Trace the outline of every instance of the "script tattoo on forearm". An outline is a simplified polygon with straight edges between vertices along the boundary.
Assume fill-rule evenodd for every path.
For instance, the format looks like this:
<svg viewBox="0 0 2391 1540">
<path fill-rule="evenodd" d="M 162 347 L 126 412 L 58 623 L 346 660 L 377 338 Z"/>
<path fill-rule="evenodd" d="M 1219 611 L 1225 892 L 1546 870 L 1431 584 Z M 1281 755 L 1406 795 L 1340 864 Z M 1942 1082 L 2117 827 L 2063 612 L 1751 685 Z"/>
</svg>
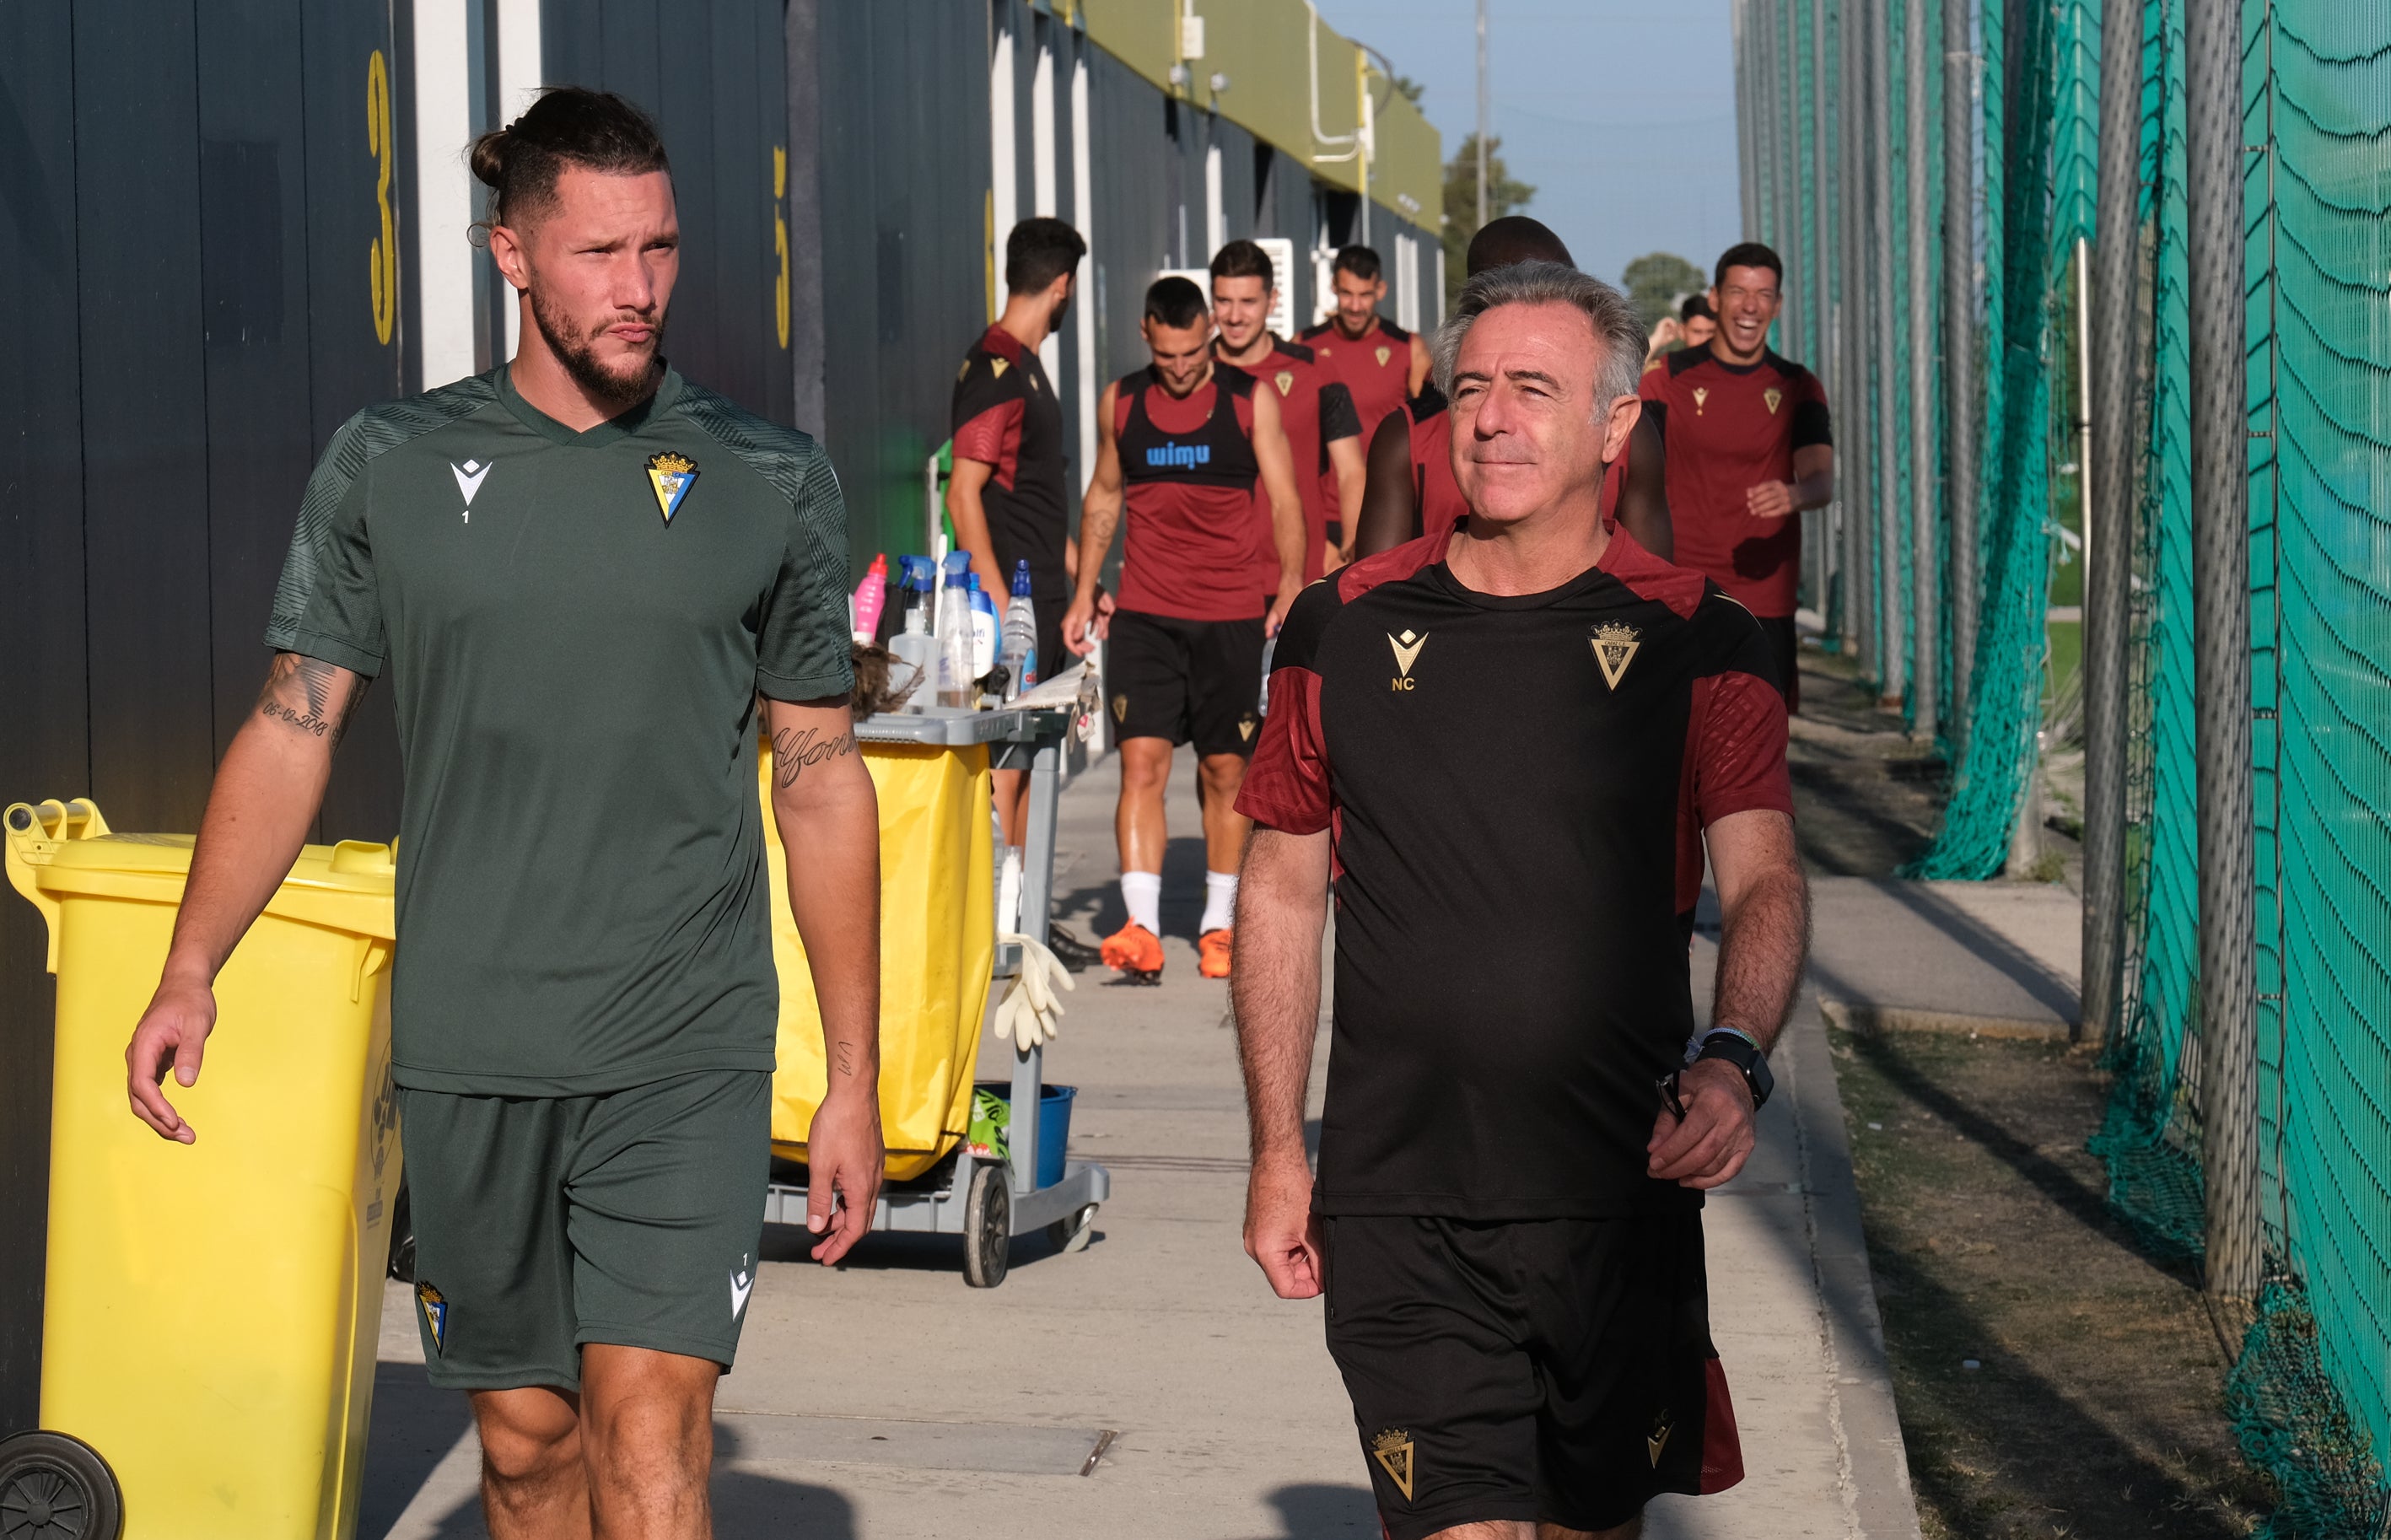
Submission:
<svg viewBox="0 0 2391 1540">
<path fill-rule="evenodd" d="M 843 1077 L 852 1078 L 855 1073 L 854 1062 L 855 1055 L 854 1045 L 850 1042 L 842 1041 L 836 1044 L 837 1071 Z"/>
<path fill-rule="evenodd" d="M 859 743 L 851 727 L 831 737 L 821 728 L 798 730 L 783 728 L 773 733 L 775 789 L 786 789 L 795 784 L 806 768 L 860 752 Z"/>
<path fill-rule="evenodd" d="M 340 689 L 339 675 L 349 672 L 318 660 L 288 653 L 277 654 L 258 701 L 258 714 L 338 745 L 349 715 L 370 683 L 364 676 L 349 673 L 346 691 Z"/>
</svg>

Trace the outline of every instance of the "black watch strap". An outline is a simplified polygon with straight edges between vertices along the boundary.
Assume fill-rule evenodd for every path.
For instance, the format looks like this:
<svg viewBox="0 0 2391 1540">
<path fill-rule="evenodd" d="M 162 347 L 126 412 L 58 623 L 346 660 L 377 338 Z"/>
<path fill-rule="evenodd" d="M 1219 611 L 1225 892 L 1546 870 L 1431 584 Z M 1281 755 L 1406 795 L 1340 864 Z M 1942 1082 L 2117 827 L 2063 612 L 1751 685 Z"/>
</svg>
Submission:
<svg viewBox="0 0 2391 1540">
<path fill-rule="evenodd" d="M 1773 1091 L 1773 1077 L 1760 1050 L 1740 1033 L 1728 1029 L 1715 1029 L 1704 1037 L 1696 1060 L 1717 1059 L 1732 1064 L 1742 1075 L 1752 1098 L 1755 1111 L 1764 1104 Z"/>
</svg>

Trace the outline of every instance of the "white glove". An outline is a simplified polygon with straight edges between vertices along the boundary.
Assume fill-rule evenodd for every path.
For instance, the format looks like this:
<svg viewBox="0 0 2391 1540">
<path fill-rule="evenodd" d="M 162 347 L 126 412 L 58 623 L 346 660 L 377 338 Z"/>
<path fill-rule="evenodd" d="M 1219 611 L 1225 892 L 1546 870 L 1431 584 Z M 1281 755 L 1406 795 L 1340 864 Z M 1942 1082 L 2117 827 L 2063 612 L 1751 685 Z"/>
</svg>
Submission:
<svg viewBox="0 0 2391 1540">
<path fill-rule="evenodd" d="M 1021 965 L 998 1006 L 992 1032 L 1000 1039 L 1010 1038 L 1019 1052 L 1026 1053 L 1040 1043 L 1053 1041 L 1057 1035 L 1055 1021 L 1066 1011 L 1053 991 L 1056 982 L 1065 990 L 1076 990 L 1076 982 L 1052 951 L 1041 943 L 1025 935 L 1010 932 L 998 937 L 999 943 L 1013 942 L 1021 948 Z"/>
</svg>

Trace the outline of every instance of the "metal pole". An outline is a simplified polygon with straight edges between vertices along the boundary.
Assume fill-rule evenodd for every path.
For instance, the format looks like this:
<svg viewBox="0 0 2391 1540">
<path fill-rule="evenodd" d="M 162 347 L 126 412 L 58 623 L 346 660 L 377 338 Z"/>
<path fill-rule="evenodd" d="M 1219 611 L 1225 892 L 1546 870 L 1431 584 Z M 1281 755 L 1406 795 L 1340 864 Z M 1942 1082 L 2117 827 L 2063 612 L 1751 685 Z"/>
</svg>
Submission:
<svg viewBox="0 0 2391 1540">
<path fill-rule="evenodd" d="M 1477 226 L 1482 228 L 1489 221 L 1488 162 L 1489 107 L 1487 30 L 1487 0 L 1478 0 L 1476 19 L 1477 74 L 1477 115 L 1476 216 Z"/>
<path fill-rule="evenodd" d="M 2141 39 L 2139 10 L 2116 7 L 2103 17 L 2099 105 L 2099 156 L 2092 297 L 2097 297 L 2100 332 L 2087 415 L 2097 429 L 2085 461 L 2088 492 L 2084 606 L 2085 728 L 2083 1030 L 2091 1041 L 2106 1043 L 2119 1029 L 2123 992 L 2125 818 L 2132 511 L 2136 506 L 2135 368 L 2142 348 L 2142 311 L 2138 296 Z"/>
<path fill-rule="evenodd" d="M 1811 136 L 1816 171 L 1811 192 L 1817 233 L 1811 278 L 1815 295 L 1816 333 L 1807 363 L 1829 382 L 1840 378 L 1834 289 L 1836 238 L 1830 192 L 1834 149 L 1829 108 L 1827 32 L 1829 26 L 1828 0 L 1804 0 L 1811 19 Z M 1832 503 L 1805 519 L 1803 559 L 1814 607 L 1825 626 L 1834 624 L 1834 610 L 1829 602 L 1837 553 L 1833 533 L 1836 510 Z"/>
<path fill-rule="evenodd" d="M 1747 233 L 1751 239 L 1766 240 L 1773 229 L 1776 200 L 1776 136 L 1770 116 L 1772 97 L 1768 37 L 1770 30 L 1763 18 L 1748 14 L 1747 41 L 1751 47 L 1751 82 L 1755 175 L 1755 219 Z"/>
<path fill-rule="evenodd" d="M 1800 38 L 1794 6 L 1780 0 L 1772 7 L 1778 27 L 1785 110 L 1786 172 L 1788 191 L 1787 218 L 1777 248 L 1781 261 L 1798 260 L 1808 212 L 1809 191 L 1803 173 L 1803 104 L 1800 90 Z M 1776 345 L 1781 354 L 1798 357 L 1806 345 L 1808 317 L 1786 279 L 1780 277 L 1779 287 L 1783 300 Z"/>
<path fill-rule="evenodd" d="M 1865 154 L 1864 0 L 1841 0 L 1838 18 L 1840 74 L 1837 97 L 1842 162 L 1840 222 L 1843 232 L 1842 382 L 1846 452 L 1842 475 L 1845 616 L 1842 629 L 1863 671 L 1875 667 L 1875 531 L 1869 427 L 1869 388 L 1866 374 L 1869 278 L 1866 254 L 1868 177 Z"/>
<path fill-rule="evenodd" d="M 1741 220 L 1740 228 L 1744 239 L 1752 239 L 1759 226 L 1759 206 L 1756 110 L 1753 84 L 1752 42 L 1748 24 L 1748 0 L 1734 0 L 1731 10 L 1738 113 Z"/>
<path fill-rule="evenodd" d="M 2247 1300 L 2256 1295 L 2261 1265 L 2256 1134 L 2255 852 L 2247 494 L 2242 142 L 2239 0 L 2187 0 L 2185 51 L 2194 677 L 2201 1026 L 2199 1099 L 2206 1197 L 2205 1288 L 2213 1295 Z"/>
<path fill-rule="evenodd" d="M 1873 431 L 1879 474 L 1879 591 L 1880 595 L 1880 692 L 1882 702 L 1897 703 L 1905 691 L 1906 654 L 1903 622 L 1905 582 L 1900 546 L 1903 515 L 1898 494 L 1900 456 L 1894 420 L 1899 343 L 1893 324 L 1894 247 L 1892 226 L 1893 164 L 1892 129 L 1889 0 L 1868 0 L 1869 107 L 1873 162 L 1870 211 L 1875 282 L 1870 285 L 1878 413 Z"/>
<path fill-rule="evenodd" d="M 1953 695 L 1943 715 L 1955 746 L 1963 744 L 1971 726 L 1972 662 L 1978 602 L 1976 535 L 1978 510 L 1975 239 L 1973 208 L 1974 92 L 1979 61 L 1974 52 L 1970 0 L 1942 0 L 1945 41 L 1944 168 L 1945 386 L 1953 668 Z"/>
<path fill-rule="evenodd" d="M 1905 38 L 1907 226 L 1907 266 L 1911 496 L 1913 663 L 1909 684 L 1915 736 L 1931 744 L 1937 731 L 1939 654 L 1939 567 L 1936 550 L 1936 479 L 1932 318 L 1936 303 L 1931 269 L 1929 150 L 1928 0 L 1905 0 Z"/>
</svg>

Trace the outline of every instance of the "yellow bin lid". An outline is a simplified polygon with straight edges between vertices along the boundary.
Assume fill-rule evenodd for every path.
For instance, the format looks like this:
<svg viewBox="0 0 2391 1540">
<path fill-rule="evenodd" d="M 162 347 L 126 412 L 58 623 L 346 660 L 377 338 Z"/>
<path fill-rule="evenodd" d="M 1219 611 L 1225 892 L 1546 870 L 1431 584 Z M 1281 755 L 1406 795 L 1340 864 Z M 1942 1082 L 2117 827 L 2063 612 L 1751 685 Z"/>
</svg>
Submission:
<svg viewBox="0 0 2391 1540">
<path fill-rule="evenodd" d="M 42 912 L 49 926 L 49 965 L 56 971 L 60 899 L 69 895 L 179 905 L 196 838 L 189 835 L 113 834 L 94 802 L 79 799 L 12 804 L 0 813 L 0 832 L 6 835 L 6 866 L 10 884 Z M 265 913 L 387 940 L 394 939 L 393 846 L 344 840 L 333 846 L 305 845 L 291 872 L 265 905 Z"/>
</svg>

